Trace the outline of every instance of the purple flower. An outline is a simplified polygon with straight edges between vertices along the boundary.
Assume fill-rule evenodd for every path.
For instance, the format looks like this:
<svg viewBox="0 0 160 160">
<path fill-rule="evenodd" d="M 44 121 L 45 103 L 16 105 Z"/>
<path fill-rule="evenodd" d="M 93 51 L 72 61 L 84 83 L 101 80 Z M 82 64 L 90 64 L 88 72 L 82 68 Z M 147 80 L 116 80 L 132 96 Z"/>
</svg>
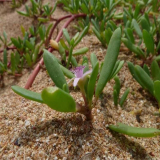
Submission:
<svg viewBox="0 0 160 160">
<path fill-rule="evenodd" d="M 76 67 L 76 68 L 71 70 L 75 75 L 74 81 L 73 84 L 74 87 L 77 86 L 78 83 L 81 79 L 83 81 L 87 75 L 91 73 L 92 71 L 93 70 L 86 71 L 83 75 L 83 71 L 85 67 L 86 66 L 78 66 L 80 67 Z"/>
</svg>

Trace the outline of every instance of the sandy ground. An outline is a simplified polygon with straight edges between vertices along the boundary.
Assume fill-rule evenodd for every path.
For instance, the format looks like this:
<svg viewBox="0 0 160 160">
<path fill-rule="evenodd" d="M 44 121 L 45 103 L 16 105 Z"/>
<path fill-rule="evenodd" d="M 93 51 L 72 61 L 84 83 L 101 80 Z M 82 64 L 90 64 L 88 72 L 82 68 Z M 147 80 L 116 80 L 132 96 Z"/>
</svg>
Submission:
<svg viewBox="0 0 160 160">
<path fill-rule="evenodd" d="M 153 116 L 153 113 L 158 111 L 157 103 L 155 101 L 148 93 L 144 92 L 141 88 L 133 79 L 128 70 L 126 62 L 119 75 L 122 85 L 121 95 L 124 93 L 125 89 L 129 87 L 131 91 L 123 109 L 119 107 L 115 107 L 113 103 L 113 96 L 112 96 L 114 81 L 109 82 L 105 88 L 103 94 L 92 112 L 94 118 L 91 122 L 87 122 L 83 116 L 79 114 L 68 113 L 66 114 L 57 112 L 44 105 L 27 100 L 15 94 L 11 89 L 12 85 L 24 86 L 32 70 L 25 70 L 22 77 L 17 79 L 10 77 L 5 77 L 5 87 L 0 89 L 0 159 L 36 159 L 52 159 L 75 160 L 79 159 L 84 160 L 97 159 L 95 160 L 108 159 L 156 159 L 160 159 L 160 137 L 150 138 L 136 138 L 125 136 L 111 131 L 106 127 L 110 124 L 116 124 L 118 121 L 136 127 L 145 127 L 160 128 L 160 117 Z M 9 3 L 0 3 L 0 34 L 5 30 L 9 38 L 14 37 L 21 36 L 20 26 L 23 25 L 27 30 L 33 22 L 32 20 L 18 15 L 14 9 L 11 9 Z M 102 47 L 98 40 L 91 34 L 85 36 L 77 48 L 85 46 L 89 47 L 89 51 L 87 54 L 88 58 L 92 52 L 96 53 L 99 61 L 103 60 L 106 53 L 106 49 Z M 45 70 L 41 70 L 33 84 L 31 90 L 39 92 L 45 87 L 54 85 Z M 137 64 L 142 63 L 130 53 L 120 52 L 119 59 L 127 61 L 131 61 Z M 74 90 L 72 86 L 70 86 L 71 93 L 75 100 L 84 103 L 77 89 Z M 67 13 L 58 8 L 55 13 L 55 17 L 60 17 Z M 72 23 L 69 28 L 70 34 L 77 32 L 73 30 Z M 51 2 L 52 5 L 55 2 L 46 0 L 43 2 Z M 24 10 L 24 6 L 21 6 L 18 10 Z M 140 115 L 134 114 L 139 111 L 141 110 Z M 80 61 L 82 57 L 79 57 Z"/>
</svg>

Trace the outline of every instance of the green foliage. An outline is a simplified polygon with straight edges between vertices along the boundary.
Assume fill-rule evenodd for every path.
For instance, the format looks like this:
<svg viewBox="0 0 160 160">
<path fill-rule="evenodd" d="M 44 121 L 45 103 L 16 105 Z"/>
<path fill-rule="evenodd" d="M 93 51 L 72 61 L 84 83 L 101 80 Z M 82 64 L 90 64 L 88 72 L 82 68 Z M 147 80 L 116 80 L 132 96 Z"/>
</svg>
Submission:
<svg viewBox="0 0 160 160">
<path fill-rule="evenodd" d="M 113 88 L 114 90 L 113 91 L 113 95 L 114 103 L 117 107 L 118 104 L 122 107 L 129 93 L 129 89 L 126 90 L 120 99 L 119 100 L 119 95 L 121 86 L 120 81 L 118 77 L 119 76 L 115 76 L 114 81 L 115 79 L 115 84 Z"/>
<path fill-rule="evenodd" d="M 41 23 L 47 22 L 52 20 L 51 14 L 52 15 L 56 8 L 56 3 L 54 7 L 50 7 L 49 4 L 42 5 L 42 1 L 41 0 L 35 1 L 37 0 L 30 0 L 31 4 L 31 7 L 30 7 L 26 5 L 25 6 L 26 11 L 25 12 L 19 11 L 17 11 L 17 13 L 23 16 L 24 16 L 36 19 L 37 20 Z M 14 5 L 15 5 L 15 1 L 13 0 L 14 1 Z"/>
<path fill-rule="evenodd" d="M 139 18 L 138 23 L 136 19 L 132 19 L 131 23 L 124 29 L 125 37 L 127 38 L 122 38 L 122 40 L 125 45 L 128 49 L 136 54 L 136 55 L 144 60 L 148 59 L 148 57 L 152 56 L 152 57 L 156 55 L 156 56 L 159 55 L 160 51 L 160 45 L 159 40 L 160 40 L 159 36 L 160 32 L 160 28 L 159 21 L 155 20 L 154 23 L 150 20 L 148 15 L 146 12 L 144 15 Z M 137 43 L 133 35 L 134 31 L 138 35 L 139 39 L 139 42 Z"/>
<path fill-rule="evenodd" d="M 74 100 L 70 95 L 70 94 L 67 93 L 59 88 L 55 87 L 50 87 L 43 89 L 43 90 L 41 94 L 41 96 L 45 104 L 46 104 L 51 108 L 57 111 L 62 112 L 75 112 L 76 110 L 76 104 Z"/>
<path fill-rule="evenodd" d="M 110 76 L 111 76 L 113 70 L 116 63 L 119 52 L 120 45 L 121 41 L 121 29 L 119 28 L 115 30 L 112 36 L 109 44 L 107 50 L 107 54 L 105 56 L 104 62 L 100 75 L 96 89 L 95 93 L 97 98 L 98 98 L 103 89 L 108 81 L 110 80 Z"/>
<path fill-rule="evenodd" d="M 69 68 L 70 64 L 74 65 L 72 66 L 77 66 L 77 62 L 75 58 L 73 57 L 76 56 L 81 55 L 86 53 L 89 49 L 86 47 L 75 50 L 74 49 L 80 42 L 83 37 L 84 37 L 87 32 L 89 27 L 87 27 L 89 26 L 85 27 L 81 33 L 77 32 L 77 34 L 71 39 L 67 30 L 68 29 L 63 29 L 63 34 L 67 42 L 67 45 L 66 42 L 62 39 L 60 40 L 58 44 L 58 49 L 61 56 L 63 62 L 65 62 L 67 68 Z M 68 60 L 66 57 L 66 53 L 69 53 Z"/>
<path fill-rule="evenodd" d="M 139 128 L 130 126 L 120 123 L 116 124 L 118 125 L 110 125 L 109 128 L 110 129 L 119 133 L 125 134 L 130 136 L 137 137 L 152 137 L 160 135 L 160 131 L 159 129 L 151 128 Z"/>
<path fill-rule="evenodd" d="M 22 88 L 18 86 L 12 86 L 12 90 L 19 95 L 27 99 L 29 99 L 40 103 L 44 103 L 41 97 L 41 94 L 39 93 L 33 92 L 26 89 Z"/>
<path fill-rule="evenodd" d="M 60 4 L 63 4 L 63 10 L 64 8 L 67 12 L 68 11 L 73 14 L 79 13 L 83 13 L 89 15 L 93 15 L 99 19 L 103 20 L 103 17 L 108 17 L 112 15 L 115 11 L 114 8 L 120 1 L 121 0 L 115 1 L 116 0 L 111 1 L 101 0 L 102 1 L 96 0 L 78 0 L 80 1 L 74 0 L 58 0 L 59 5 Z"/>
<path fill-rule="evenodd" d="M 117 29 L 117 28 L 116 24 L 112 21 L 110 21 L 112 20 L 108 21 L 105 19 L 100 22 L 102 23 L 99 23 L 98 19 L 93 19 L 91 20 L 94 27 L 92 28 L 94 33 L 99 40 L 105 48 L 107 44 L 108 45 L 112 35 L 115 29 Z"/>
<path fill-rule="evenodd" d="M 160 69 L 156 60 L 154 60 L 151 65 L 151 72 L 150 74 L 149 69 L 144 69 L 147 67 L 141 68 L 141 67 L 137 65 L 135 66 L 130 62 L 128 62 L 128 66 L 130 71 L 132 75 L 135 79 L 142 87 L 143 88 L 148 91 L 149 91 L 149 93 L 157 99 L 159 105 L 160 99 L 159 91 L 158 88 L 159 90 L 160 80 Z"/>
<path fill-rule="evenodd" d="M 61 88 L 62 90 L 63 88 L 64 87 L 62 86 L 67 85 L 64 75 L 58 63 L 56 58 L 51 53 L 46 50 L 44 50 L 44 52 L 43 57 L 46 68 L 51 78 L 57 87 Z M 69 91 L 68 89 L 68 85 L 67 88 L 67 92 Z"/>
</svg>

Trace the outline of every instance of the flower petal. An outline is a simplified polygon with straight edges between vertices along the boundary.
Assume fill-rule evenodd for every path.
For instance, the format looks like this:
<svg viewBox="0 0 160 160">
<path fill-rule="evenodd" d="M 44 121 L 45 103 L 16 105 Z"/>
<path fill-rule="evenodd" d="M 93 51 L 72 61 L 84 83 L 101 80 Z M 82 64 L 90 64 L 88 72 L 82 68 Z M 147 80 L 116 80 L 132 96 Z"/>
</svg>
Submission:
<svg viewBox="0 0 160 160">
<path fill-rule="evenodd" d="M 76 68 L 71 70 L 75 75 L 77 78 L 81 78 L 83 75 L 83 71 L 85 67 L 86 66 L 78 66 L 80 67 L 76 67 Z"/>
<path fill-rule="evenodd" d="M 87 71 L 84 73 L 82 78 L 83 78 L 92 72 L 92 70 L 88 70 L 90 71 Z"/>
<path fill-rule="evenodd" d="M 74 87 L 77 86 L 78 82 L 80 79 L 81 78 L 75 78 L 73 84 Z"/>
</svg>

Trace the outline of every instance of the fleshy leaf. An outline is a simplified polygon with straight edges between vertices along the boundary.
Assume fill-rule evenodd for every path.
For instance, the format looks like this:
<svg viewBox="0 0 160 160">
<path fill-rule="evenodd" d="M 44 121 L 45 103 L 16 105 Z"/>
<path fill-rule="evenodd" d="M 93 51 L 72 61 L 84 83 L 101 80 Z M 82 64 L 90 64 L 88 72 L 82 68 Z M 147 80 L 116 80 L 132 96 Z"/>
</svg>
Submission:
<svg viewBox="0 0 160 160">
<path fill-rule="evenodd" d="M 158 64 L 156 60 L 153 60 L 152 64 L 151 65 L 151 72 L 153 80 L 153 81 L 160 80 L 160 69 Z"/>
<path fill-rule="evenodd" d="M 148 75 L 140 66 L 136 65 L 135 68 L 136 73 L 138 77 L 144 86 L 146 90 L 147 89 L 153 96 L 153 81 L 152 80 Z"/>
<path fill-rule="evenodd" d="M 109 79 L 111 74 L 112 74 L 113 69 L 116 63 L 116 62 L 119 52 L 121 41 L 121 29 L 119 28 L 115 30 L 110 40 L 108 47 L 107 52 L 105 56 L 104 62 L 100 75 L 96 89 L 96 93 L 95 91 L 96 97 L 100 97 L 99 96 L 101 93 L 106 84 Z"/>
<path fill-rule="evenodd" d="M 132 25 L 140 38 L 142 38 L 142 33 L 140 28 L 136 20 L 134 18 L 132 21 Z"/>
<path fill-rule="evenodd" d="M 43 103 L 43 101 L 41 97 L 41 94 L 39 93 L 35 93 L 37 92 L 30 91 L 26 89 L 22 88 L 18 86 L 12 86 L 12 90 L 19 95 L 27 99 L 42 103 Z"/>
<path fill-rule="evenodd" d="M 150 53 L 154 54 L 154 43 L 153 36 L 149 35 L 151 34 L 149 33 L 145 30 L 143 30 L 143 37 L 145 45 L 149 52 L 152 52 Z"/>
<path fill-rule="evenodd" d="M 57 87 L 61 88 L 62 89 L 63 89 L 63 85 L 66 84 L 67 84 L 63 73 L 58 63 L 56 58 L 48 51 L 44 49 L 44 53 L 43 56 L 45 65 L 48 72 L 51 78 Z M 67 87 L 68 89 L 68 86 Z"/>
<path fill-rule="evenodd" d="M 159 135 L 160 135 L 160 130 L 153 128 L 139 128 L 130 126 L 120 123 L 116 124 L 118 125 L 110 125 L 109 127 L 110 129 L 119 133 L 125 134 L 130 136 L 137 137 L 153 137 Z"/>
<path fill-rule="evenodd" d="M 41 94 L 43 100 L 45 104 L 46 104 L 51 108 L 57 111 L 62 112 L 76 112 L 76 104 L 74 100 L 70 95 L 70 94 L 67 93 L 61 89 L 56 87 L 50 87 L 43 89 L 43 90 Z"/>
<path fill-rule="evenodd" d="M 91 64 L 92 64 L 92 68 L 94 68 L 94 67 L 98 61 L 97 57 L 93 52 L 90 56 Z"/>
<path fill-rule="evenodd" d="M 85 48 L 81 48 L 77 50 L 72 53 L 73 56 L 84 54 L 89 50 L 88 47 L 83 47 Z"/>
<path fill-rule="evenodd" d="M 90 103 L 92 100 L 93 95 L 94 93 L 96 81 L 99 69 L 99 64 L 98 61 L 94 67 L 89 80 L 87 90 L 87 96 Z"/>
<path fill-rule="evenodd" d="M 119 103 L 121 107 L 122 107 L 128 95 L 130 90 L 128 89 L 127 89 L 122 96 Z"/>
</svg>

